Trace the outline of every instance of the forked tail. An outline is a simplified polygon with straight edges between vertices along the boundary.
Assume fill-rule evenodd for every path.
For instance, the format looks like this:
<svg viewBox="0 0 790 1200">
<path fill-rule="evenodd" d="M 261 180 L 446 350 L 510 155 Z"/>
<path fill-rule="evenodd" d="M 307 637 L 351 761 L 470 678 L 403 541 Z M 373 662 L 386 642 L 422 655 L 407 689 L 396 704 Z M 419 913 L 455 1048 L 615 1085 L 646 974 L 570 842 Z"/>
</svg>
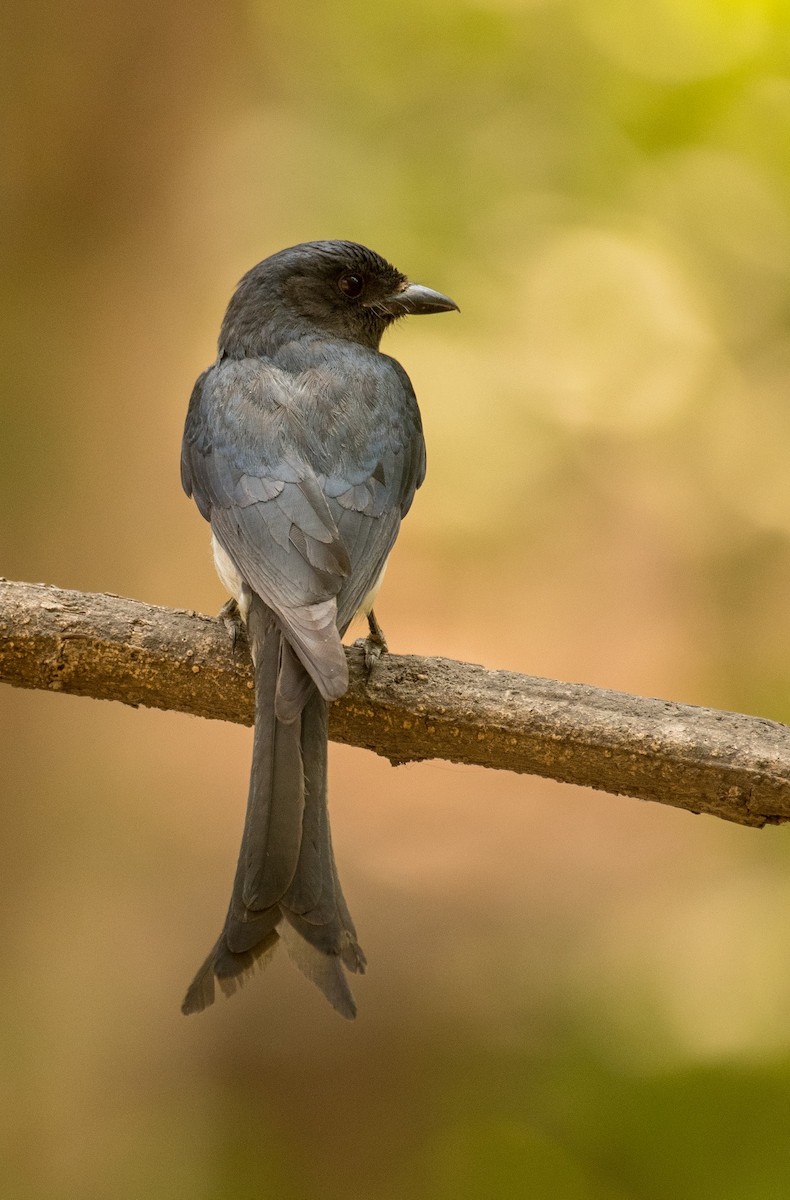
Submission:
<svg viewBox="0 0 790 1200">
<path fill-rule="evenodd" d="M 357 1010 L 343 967 L 360 974 L 366 963 L 339 884 L 331 843 L 327 804 L 327 704 L 299 664 L 263 602 L 254 595 L 248 618 L 248 633 L 255 667 L 256 709 L 252 767 L 244 830 L 229 909 L 221 935 L 187 991 L 181 1010 L 186 1014 L 201 1011 L 215 1000 L 215 979 L 229 996 L 269 957 L 281 937 L 292 960 L 343 1017 L 354 1018 Z M 290 715 L 296 710 L 295 718 L 284 722 L 276 711 Z"/>
</svg>

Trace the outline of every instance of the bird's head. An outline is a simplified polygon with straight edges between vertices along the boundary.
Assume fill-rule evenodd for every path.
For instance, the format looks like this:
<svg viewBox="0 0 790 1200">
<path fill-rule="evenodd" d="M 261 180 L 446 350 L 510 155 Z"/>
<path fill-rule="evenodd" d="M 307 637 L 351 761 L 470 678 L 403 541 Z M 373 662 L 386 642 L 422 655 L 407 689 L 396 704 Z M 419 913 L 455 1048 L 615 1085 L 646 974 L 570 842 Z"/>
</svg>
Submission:
<svg viewBox="0 0 790 1200">
<path fill-rule="evenodd" d="M 231 356 L 266 353 L 272 339 L 280 339 L 305 327 L 322 333 L 376 348 L 386 327 L 401 316 L 457 310 L 457 305 L 446 296 L 409 280 L 381 256 L 361 245 L 345 241 L 320 241 L 301 244 L 281 251 L 258 263 L 242 278 L 229 304 L 220 335 L 220 351 Z"/>
</svg>

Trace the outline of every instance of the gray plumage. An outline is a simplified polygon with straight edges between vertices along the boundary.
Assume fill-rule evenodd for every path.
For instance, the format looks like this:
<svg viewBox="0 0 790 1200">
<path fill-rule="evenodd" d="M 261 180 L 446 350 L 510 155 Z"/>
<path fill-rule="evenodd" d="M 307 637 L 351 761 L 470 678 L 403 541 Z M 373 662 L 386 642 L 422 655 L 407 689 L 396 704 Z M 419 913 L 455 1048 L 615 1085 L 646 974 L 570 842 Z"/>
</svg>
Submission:
<svg viewBox="0 0 790 1200">
<path fill-rule="evenodd" d="M 183 1012 L 200 1011 L 214 1000 L 214 979 L 229 994 L 282 938 L 293 960 L 344 1017 L 357 1012 L 343 968 L 360 973 L 366 964 L 336 874 L 327 814 L 327 702 L 344 693 L 349 677 L 341 637 L 377 582 L 426 468 L 419 410 L 409 379 L 397 362 L 377 350 L 383 330 L 400 315 L 456 308 L 451 300 L 409 281 L 378 255 L 352 242 L 316 242 L 290 248 L 258 264 L 241 280 L 222 324 L 217 362 L 197 380 L 190 402 L 182 447 L 182 480 L 231 565 L 255 663 L 256 711 L 251 777 L 243 837 L 229 910 L 221 935 L 186 994 Z"/>
</svg>

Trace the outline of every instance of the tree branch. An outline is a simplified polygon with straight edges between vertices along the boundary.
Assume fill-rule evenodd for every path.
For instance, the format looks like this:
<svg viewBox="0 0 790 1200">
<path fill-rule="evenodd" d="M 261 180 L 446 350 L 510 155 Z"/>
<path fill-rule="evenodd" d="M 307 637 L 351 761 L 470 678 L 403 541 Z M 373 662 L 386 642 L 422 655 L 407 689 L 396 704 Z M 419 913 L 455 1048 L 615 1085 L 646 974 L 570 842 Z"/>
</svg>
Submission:
<svg viewBox="0 0 790 1200">
<path fill-rule="evenodd" d="M 768 720 L 499 671 L 445 659 L 384 655 L 367 680 L 360 649 L 347 650 L 351 680 L 347 695 L 331 706 L 330 733 L 334 740 L 365 747 L 397 763 L 435 758 L 532 774 L 707 813 L 754 827 L 790 819 L 790 728 Z M 0 585 L 0 680 L 15 686 L 58 691 L 251 724 L 254 711 L 252 670 L 243 637 L 233 650 L 228 632 L 218 619 L 105 594 L 90 594 L 1 580 Z"/>
</svg>

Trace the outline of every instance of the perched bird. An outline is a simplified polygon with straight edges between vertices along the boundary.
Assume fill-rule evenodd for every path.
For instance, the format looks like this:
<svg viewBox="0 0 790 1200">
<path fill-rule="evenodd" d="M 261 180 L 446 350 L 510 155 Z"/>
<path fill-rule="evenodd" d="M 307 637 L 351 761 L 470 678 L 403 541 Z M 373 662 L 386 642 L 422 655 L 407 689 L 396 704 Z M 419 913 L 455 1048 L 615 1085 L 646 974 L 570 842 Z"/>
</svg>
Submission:
<svg viewBox="0 0 790 1200">
<path fill-rule="evenodd" d="M 357 1011 L 344 970 L 362 972 L 366 963 L 337 877 L 327 813 L 327 703 L 343 694 L 349 683 L 341 638 L 357 612 L 369 615 L 368 665 L 387 647 L 371 607 L 403 519 L 425 474 L 425 452 L 419 410 L 408 376 L 397 362 L 378 350 L 384 329 L 401 316 L 458 309 L 449 297 L 415 284 L 370 249 L 347 241 L 321 241 L 295 245 L 260 262 L 241 279 L 222 322 L 217 361 L 197 379 L 189 405 L 180 459 L 183 485 L 211 526 L 215 566 L 246 627 L 254 665 L 256 704 L 253 756 L 244 831 L 228 913 L 221 934 L 188 990 L 181 1011 L 197 1013 L 214 1001 L 215 981 L 230 995 L 282 938 L 293 961 L 345 1018 Z"/>
</svg>

